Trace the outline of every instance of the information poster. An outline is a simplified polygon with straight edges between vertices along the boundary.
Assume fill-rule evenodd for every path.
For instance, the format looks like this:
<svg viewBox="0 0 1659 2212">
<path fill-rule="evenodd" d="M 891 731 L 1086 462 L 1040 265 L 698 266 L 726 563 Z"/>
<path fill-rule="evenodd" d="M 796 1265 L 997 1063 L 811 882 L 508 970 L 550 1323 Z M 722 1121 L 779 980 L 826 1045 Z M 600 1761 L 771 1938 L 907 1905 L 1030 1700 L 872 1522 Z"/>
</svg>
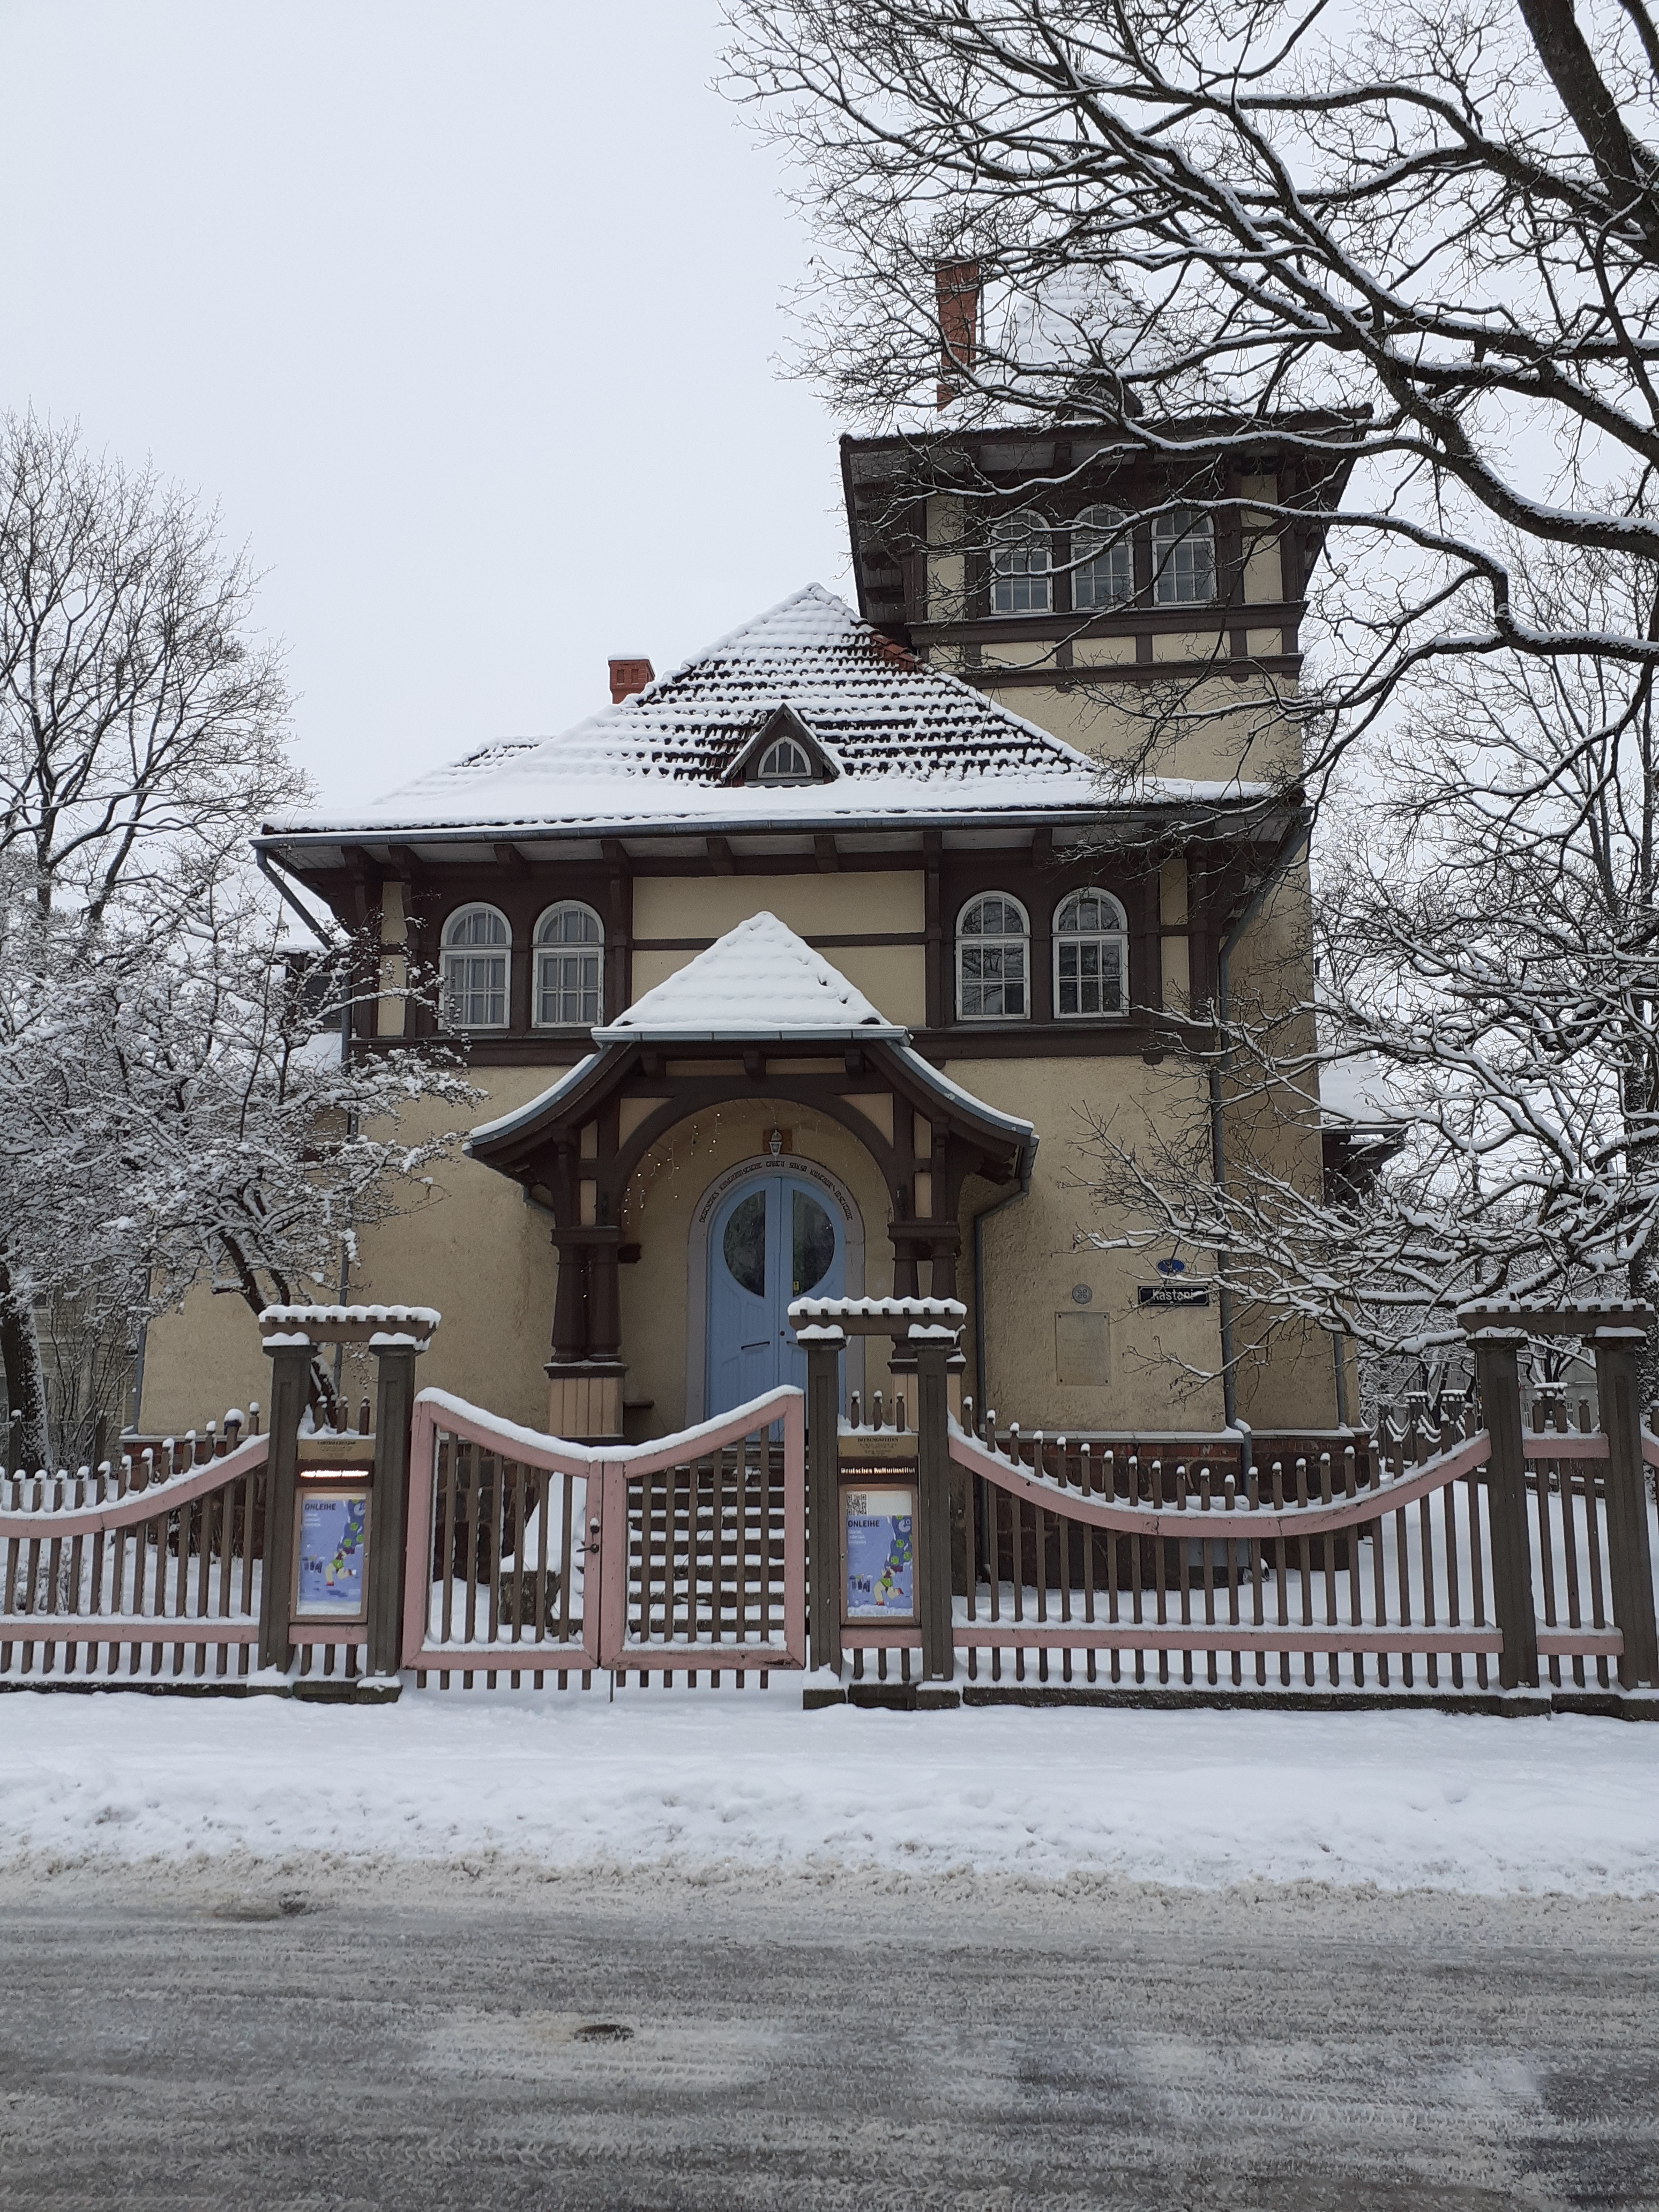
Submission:
<svg viewBox="0 0 1659 2212">
<path fill-rule="evenodd" d="M 366 1488 L 301 1493 L 295 1616 L 302 1618 L 361 1618 L 365 1611 L 367 1532 L 369 1492 Z"/>
<path fill-rule="evenodd" d="M 846 1618 L 850 1621 L 884 1620 L 911 1620 L 915 1618 L 914 1532 L 915 1494 L 911 1488 L 843 1490 L 847 1596 Z"/>
</svg>

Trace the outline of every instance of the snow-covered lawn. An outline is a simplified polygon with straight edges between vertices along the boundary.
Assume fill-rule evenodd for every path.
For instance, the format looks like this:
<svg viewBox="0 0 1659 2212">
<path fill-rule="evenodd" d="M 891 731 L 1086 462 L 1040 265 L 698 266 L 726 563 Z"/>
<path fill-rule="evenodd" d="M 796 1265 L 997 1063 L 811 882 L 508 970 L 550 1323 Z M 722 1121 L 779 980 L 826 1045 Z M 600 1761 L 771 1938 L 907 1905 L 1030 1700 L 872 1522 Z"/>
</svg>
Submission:
<svg viewBox="0 0 1659 2212">
<path fill-rule="evenodd" d="M 191 1702 L 124 1696 L 9 1695 L 0 1700 L 0 1858 L 323 1853 L 439 1860 L 494 1852 L 562 1869 L 671 1865 L 680 1870 L 832 1867 L 1017 1874 L 1046 1882 L 1085 1875 L 1214 1887 L 1251 1880 L 1496 1891 L 1659 1893 L 1659 1726 L 1572 1717 L 1492 1720 L 1415 1712 L 1340 1715 L 998 1710 L 920 1715 L 801 1710 L 797 1691 L 495 1696 L 410 1692 L 392 1708 L 317 1708 L 276 1699 Z"/>
</svg>

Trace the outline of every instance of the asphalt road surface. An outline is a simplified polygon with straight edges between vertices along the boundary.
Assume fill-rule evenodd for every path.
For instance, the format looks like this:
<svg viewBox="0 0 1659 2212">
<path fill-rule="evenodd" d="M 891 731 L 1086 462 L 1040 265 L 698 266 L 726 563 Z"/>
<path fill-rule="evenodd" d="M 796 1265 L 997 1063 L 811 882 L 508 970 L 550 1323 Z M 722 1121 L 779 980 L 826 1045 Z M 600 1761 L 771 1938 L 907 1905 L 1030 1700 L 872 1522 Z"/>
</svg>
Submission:
<svg viewBox="0 0 1659 2212">
<path fill-rule="evenodd" d="M 1659 1905 L 1297 1891 L 1230 1894 L 846 1878 L 698 1884 L 665 1876 L 555 1879 L 506 1868 L 344 1870 L 304 1863 L 118 1875 L 77 1869 L 0 1878 L 0 2207 L 265 2212 L 770 2212 L 781 2207 L 879 2212 L 884 2208 L 1227 2208 L 1227 2212 L 1659 2206 Z"/>
</svg>

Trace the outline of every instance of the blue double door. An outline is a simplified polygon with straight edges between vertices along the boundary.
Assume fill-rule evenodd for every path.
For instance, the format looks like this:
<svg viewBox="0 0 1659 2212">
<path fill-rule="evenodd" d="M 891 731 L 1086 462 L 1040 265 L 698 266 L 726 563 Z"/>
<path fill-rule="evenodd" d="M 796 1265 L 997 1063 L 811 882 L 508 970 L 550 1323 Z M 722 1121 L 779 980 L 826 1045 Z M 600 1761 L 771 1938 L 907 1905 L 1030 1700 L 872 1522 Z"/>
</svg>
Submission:
<svg viewBox="0 0 1659 2212">
<path fill-rule="evenodd" d="M 799 1296 L 842 1296 L 846 1279 L 843 1222 L 810 1182 L 787 1172 L 763 1172 L 738 1186 L 721 1204 L 712 1224 L 708 1250 L 707 1410 L 711 1418 L 781 1383 L 805 1384 L 805 1355 L 796 1344 L 786 1316 L 789 1303 Z"/>
</svg>

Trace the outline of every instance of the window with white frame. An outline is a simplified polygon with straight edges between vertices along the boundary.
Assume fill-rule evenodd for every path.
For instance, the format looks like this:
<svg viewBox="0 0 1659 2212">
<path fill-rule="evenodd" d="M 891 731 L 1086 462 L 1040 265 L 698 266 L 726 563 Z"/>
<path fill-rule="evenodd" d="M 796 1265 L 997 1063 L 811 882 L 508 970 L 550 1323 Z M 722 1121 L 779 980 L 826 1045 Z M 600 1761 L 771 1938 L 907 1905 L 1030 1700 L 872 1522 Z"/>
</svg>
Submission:
<svg viewBox="0 0 1659 2212">
<path fill-rule="evenodd" d="M 1073 892 L 1058 907 L 1054 921 L 1054 1006 L 1058 1018 L 1097 1018 L 1122 1014 L 1127 1006 L 1127 925 L 1122 908 L 1110 895 L 1090 890 Z"/>
<path fill-rule="evenodd" d="M 757 781 L 763 783 L 797 782 L 812 781 L 811 763 L 804 747 L 793 738 L 780 737 L 770 743 L 763 750 L 756 772 Z"/>
<path fill-rule="evenodd" d="M 1016 513 L 997 520 L 991 532 L 991 602 L 995 614 L 1047 613 L 1052 610 L 1052 587 L 1048 526 L 1040 517 Z"/>
<path fill-rule="evenodd" d="M 580 902 L 566 900 L 548 909 L 538 921 L 535 934 L 536 1024 L 542 1026 L 594 1026 L 603 1019 L 603 928 L 597 913 Z"/>
<path fill-rule="evenodd" d="M 963 1019 L 1024 1018 L 1029 1012 L 1029 924 L 1025 911 L 1016 899 L 999 892 L 988 892 L 969 902 L 958 918 L 957 937 L 957 1012 Z"/>
<path fill-rule="evenodd" d="M 1216 598 L 1216 560 L 1213 522 L 1210 516 L 1188 508 L 1177 508 L 1155 517 L 1152 525 L 1152 564 L 1155 602 L 1160 605 L 1208 604 Z"/>
<path fill-rule="evenodd" d="M 1079 611 L 1127 605 L 1134 597 L 1133 550 L 1126 516 L 1115 508 L 1097 506 L 1080 514 L 1073 527 L 1073 607 Z"/>
<path fill-rule="evenodd" d="M 477 905 L 458 909 L 444 924 L 441 939 L 441 968 L 444 1015 L 450 1026 L 466 1029 L 500 1028 L 507 1025 L 511 936 L 505 917 L 491 906 Z"/>
</svg>

